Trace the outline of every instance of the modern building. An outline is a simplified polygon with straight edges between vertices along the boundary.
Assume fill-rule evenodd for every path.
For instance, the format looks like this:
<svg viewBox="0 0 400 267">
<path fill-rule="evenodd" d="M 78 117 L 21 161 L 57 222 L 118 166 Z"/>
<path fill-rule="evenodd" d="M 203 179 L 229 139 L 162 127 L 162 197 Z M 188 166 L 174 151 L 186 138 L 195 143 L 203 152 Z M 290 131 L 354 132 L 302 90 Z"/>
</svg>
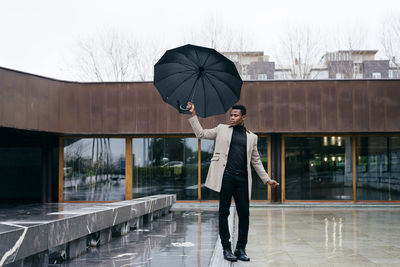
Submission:
<svg viewBox="0 0 400 267">
<path fill-rule="evenodd" d="M 275 66 L 275 62 L 269 62 L 269 56 L 265 55 L 263 51 L 250 51 L 248 52 L 223 52 L 221 53 L 234 62 L 243 80 L 270 80 L 274 79 Z"/>
<path fill-rule="evenodd" d="M 378 50 L 341 50 L 333 52 L 328 52 L 323 56 L 323 60 L 325 64 L 328 71 L 328 78 L 333 79 L 361 79 L 365 78 L 370 79 L 375 79 L 388 78 L 389 72 L 389 60 L 376 60 L 375 56 Z"/>
<path fill-rule="evenodd" d="M 379 50 L 338 50 L 340 51 L 328 52 L 321 58 L 320 64 L 311 66 L 304 66 L 299 63 L 292 66 L 277 65 L 274 61 L 270 61 L 269 56 L 264 55 L 264 52 L 257 51 L 241 52 L 223 52 L 224 55 L 234 62 L 243 80 L 284 80 L 303 79 L 303 75 L 310 79 L 384 79 L 388 78 L 397 80 L 400 76 L 400 68 L 388 60 L 378 60 L 374 58 Z"/>
<path fill-rule="evenodd" d="M 151 82 L 79 83 L 52 79 L 0 67 L 0 201 L 4 203 L 22 202 L 115 201 L 162 193 L 176 193 L 178 201 L 217 201 L 218 195 L 204 187 L 204 181 L 213 151 L 214 141 L 196 139 L 185 115 L 178 114 L 176 110 L 164 102 Z M 306 201 L 360 202 L 365 201 L 400 201 L 400 80 L 359 80 L 322 80 L 252 81 L 244 82 L 240 102 L 248 107 L 247 128 L 259 135 L 258 147 L 262 161 L 270 176 L 280 182 L 281 187 L 270 190 L 254 175 L 252 200 L 277 202 Z M 200 120 L 206 129 L 228 120 L 225 114 Z"/>
</svg>

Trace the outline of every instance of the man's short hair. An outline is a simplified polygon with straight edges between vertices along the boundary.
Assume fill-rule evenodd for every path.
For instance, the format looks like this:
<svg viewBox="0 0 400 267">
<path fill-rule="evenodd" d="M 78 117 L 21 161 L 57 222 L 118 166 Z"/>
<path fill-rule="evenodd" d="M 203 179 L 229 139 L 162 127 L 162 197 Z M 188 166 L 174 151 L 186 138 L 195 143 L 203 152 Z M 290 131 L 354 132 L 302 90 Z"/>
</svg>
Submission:
<svg viewBox="0 0 400 267">
<path fill-rule="evenodd" d="M 233 108 L 231 109 L 237 109 L 241 110 L 241 112 L 242 116 L 246 115 L 247 112 L 245 111 L 247 111 L 245 106 L 243 105 L 235 105 L 231 107 Z"/>
</svg>

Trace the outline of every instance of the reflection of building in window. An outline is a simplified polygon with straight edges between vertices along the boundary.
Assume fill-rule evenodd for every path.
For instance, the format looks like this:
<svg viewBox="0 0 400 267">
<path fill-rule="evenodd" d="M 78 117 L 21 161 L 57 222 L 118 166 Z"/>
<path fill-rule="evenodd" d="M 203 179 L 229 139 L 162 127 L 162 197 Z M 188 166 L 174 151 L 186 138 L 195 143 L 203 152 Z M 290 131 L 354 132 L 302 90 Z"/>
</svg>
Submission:
<svg viewBox="0 0 400 267">
<path fill-rule="evenodd" d="M 398 136 L 367 136 L 363 137 L 359 137 L 357 144 L 357 195 L 359 200 L 387 200 L 398 199 L 400 195 L 400 167 L 399 169 L 400 139 Z"/>
<path fill-rule="evenodd" d="M 198 142 L 196 138 L 133 138 L 132 142 L 133 162 L 133 196 L 134 198 L 157 194 L 167 194 L 172 193 L 177 194 L 177 200 L 194 200 L 198 199 L 197 192 L 197 184 Z"/>
</svg>

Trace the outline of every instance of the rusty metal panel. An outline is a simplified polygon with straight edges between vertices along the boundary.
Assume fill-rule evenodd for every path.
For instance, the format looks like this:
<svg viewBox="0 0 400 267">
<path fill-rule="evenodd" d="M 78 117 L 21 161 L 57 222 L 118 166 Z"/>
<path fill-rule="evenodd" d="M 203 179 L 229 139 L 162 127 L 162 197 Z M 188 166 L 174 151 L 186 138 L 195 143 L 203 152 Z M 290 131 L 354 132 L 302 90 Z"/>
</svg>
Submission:
<svg viewBox="0 0 400 267">
<path fill-rule="evenodd" d="M 354 103 L 353 92 L 353 87 L 354 83 L 347 81 L 343 81 L 339 87 L 336 81 L 337 99 L 337 109 L 338 113 L 337 120 L 338 124 L 337 129 L 333 129 L 334 131 L 351 132 L 353 129 L 353 107 Z"/>
<path fill-rule="evenodd" d="M 305 91 L 304 87 L 305 83 L 299 83 L 294 86 L 289 86 L 289 101 L 290 123 L 290 130 L 291 132 L 295 130 L 299 132 L 303 132 L 306 131 L 306 98 Z"/>
<path fill-rule="evenodd" d="M 383 83 L 375 82 L 369 82 L 368 87 L 368 91 L 369 101 L 368 105 L 369 121 L 369 130 L 374 129 L 374 131 L 385 131 L 385 120 L 382 118 L 385 118 L 385 89 Z"/>
<path fill-rule="evenodd" d="M 76 99 L 77 103 L 77 116 L 78 116 L 76 124 L 77 129 L 79 129 L 86 132 L 90 132 L 91 130 L 91 126 L 89 122 L 92 122 L 90 104 L 91 88 L 89 87 L 83 89 L 79 91 L 78 97 Z"/>
<path fill-rule="evenodd" d="M 321 131 L 322 106 L 321 103 L 321 83 L 312 83 L 310 82 L 305 85 L 305 113 L 306 125 L 305 130 L 309 132 L 317 132 Z"/>
<path fill-rule="evenodd" d="M 399 131 L 400 127 L 400 84 L 396 81 L 389 81 L 384 85 L 386 105 L 385 120 L 385 131 Z"/>
<path fill-rule="evenodd" d="M 354 93 L 353 100 L 353 108 L 354 118 L 353 125 L 354 131 L 364 132 L 369 130 L 369 108 L 368 89 L 370 82 L 364 83 L 353 83 L 352 88 Z"/>
<path fill-rule="evenodd" d="M 75 133 L 79 129 L 76 129 L 75 124 L 77 120 L 76 111 L 77 110 L 76 105 L 77 101 L 76 100 L 79 96 L 76 95 L 75 91 L 77 91 L 75 87 L 69 85 L 63 84 L 60 89 L 60 99 L 59 97 L 60 104 L 60 115 L 59 120 L 60 132 L 69 133 Z"/>
<path fill-rule="evenodd" d="M 188 121 L 189 115 L 181 115 L 172 107 L 164 103 L 154 86 L 151 82 L 123 83 L 80 83 L 59 81 L 6 69 L 0 67 L 0 126 L 73 134 L 193 134 Z M 240 103 L 248 107 L 248 118 L 246 125 L 250 130 L 258 133 L 281 132 L 287 133 L 308 132 L 400 132 L 400 80 L 373 80 L 317 81 L 261 81 L 244 83 Z M 200 120 L 205 128 L 211 128 L 228 121 L 229 113 Z"/>
<path fill-rule="evenodd" d="M 273 104 L 274 106 L 273 97 L 273 87 L 271 86 L 265 86 L 268 85 L 264 83 L 260 83 L 258 104 L 259 106 L 259 112 L 256 116 L 260 117 L 259 118 L 259 126 L 258 131 L 261 132 L 271 132 L 273 129 Z"/>
<path fill-rule="evenodd" d="M 30 91 L 31 95 L 31 99 L 34 99 L 35 101 L 34 105 L 31 105 L 31 110 L 27 114 L 31 113 L 36 114 L 33 119 L 36 121 L 37 125 L 35 128 L 46 130 L 50 127 L 48 125 L 50 116 L 53 116 L 50 114 L 49 105 L 49 90 L 47 81 L 43 80 L 38 84 L 37 88 L 37 92 Z M 34 111 L 36 108 L 37 112 Z"/>
<path fill-rule="evenodd" d="M 331 83 L 329 84 L 324 84 L 321 88 L 321 127 L 321 131 L 326 132 L 337 131 L 338 127 L 337 102 L 337 95 L 335 83 Z"/>
<path fill-rule="evenodd" d="M 258 99 L 259 99 L 258 92 L 260 89 L 259 83 L 255 82 L 253 83 L 245 84 L 242 88 L 241 98 L 239 102 L 241 104 L 246 106 L 247 111 L 247 117 L 245 122 L 247 129 L 253 132 L 260 128 L 258 121 L 259 114 Z M 250 103 L 248 104 L 246 105 L 246 103 Z"/>
<path fill-rule="evenodd" d="M 288 82 L 282 82 L 280 83 L 276 83 L 274 88 L 273 95 L 274 103 L 273 116 L 273 120 L 274 132 L 290 132 L 290 127 L 289 104 L 289 89 Z M 292 82 L 291 85 L 297 84 Z"/>
<path fill-rule="evenodd" d="M 59 90 L 53 86 L 51 81 L 48 81 L 46 86 L 48 90 L 48 104 L 49 116 L 48 125 L 46 129 L 46 131 L 55 132 L 60 132 L 59 121 L 60 112 L 59 114 L 60 107 L 59 104 Z"/>
<path fill-rule="evenodd" d="M 123 133 L 129 133 L 130 129 L 135 129 L 135 124 L 133 123 L 137 120 L 135 118 L 134 107 L 134 102 L 132 101 L 135 97 L 135 91 L 131 89 L 134 86 L 130 84 L 122 84 L 121 87 L 121 93 L 120 126 L 120 132 Z"/>
<path fill-rule="evenodd" d="M 3 92 L 4 101 L 3 102 L 3 121 L 2 125 L 10 127 L 14 127 L 18 128 L 21 124 L 22 125 L 27 128 L 27 111 L 26 111 L 28 103 L 26 103 L 25 80 L 20 77 L 16 77 L 17 75 L 13 72 L 9 77 L 5 76 L 1 81 L 1 89 Z"/>
</svg>

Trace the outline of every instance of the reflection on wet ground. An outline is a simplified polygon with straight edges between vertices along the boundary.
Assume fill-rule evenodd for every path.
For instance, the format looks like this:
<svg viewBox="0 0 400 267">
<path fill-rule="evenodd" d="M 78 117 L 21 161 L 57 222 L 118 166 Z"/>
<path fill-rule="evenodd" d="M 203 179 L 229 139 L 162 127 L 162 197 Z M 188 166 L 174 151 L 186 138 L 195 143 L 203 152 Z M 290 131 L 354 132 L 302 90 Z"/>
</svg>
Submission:
<svg viewBox="0 0 400 267">
<path fill-rule="evenodd" d="M 334 208 L 330 207 L 322 208 L 267 208 L 252 208 L 251 212 L 249 236 L 247 251 L 251 260 L 250 266 L 387 266 L 400 266 L 400 207 L 394 208 Z M 249 266 L 244 263 L 237 263 L 233 266 Z"/>
<path fill-rule="evenodd" d="M 232 266 L 400 266 L 400 205 L 381 204 L 352 207 L 352 205 L 335 205 L 294 207 L 294 204 L 251 207 L 250 212 L 250 225 L 247 252 L 251 259 L 251 263 L 237 262 Z M 62 264 L 61 266 L 174 266 L 208 266 L 218 237 L 218 203 L 203 203 L 199 205 L 176 203 L 173 207 L 172 212 L 122 237 L 115 237 L 108 243 L 96 248 L 89 248 L 87 253 L 78 258 Z M 73 216 L 67 212 L 75 209 L 94 210 L 98 204 L 55 203 L 55 204 L 17 206 L 7 205 L 0 206 L 0 221 L 27 221 L 39 224 L 53 219 Z M 0 231 L 8 231 L 10 227 L 5 225 Z"/>
<path fill-rule="evenodd" d="M 216 209 L 206 209 L 173 209 L 171 213 L 143 226 L 141 229 L 133 230 L 127 235 L 122 237 L 114 238 L 108 243 L 96 248 L 89 248 L 87 253 L 78 258 L 62 264 L 61 266 L 94 266 L 98 267 L 103 266 L 190 266 L 208 266 L 217 239 L 218 231 L 218 213 Z"/>
</svg>

